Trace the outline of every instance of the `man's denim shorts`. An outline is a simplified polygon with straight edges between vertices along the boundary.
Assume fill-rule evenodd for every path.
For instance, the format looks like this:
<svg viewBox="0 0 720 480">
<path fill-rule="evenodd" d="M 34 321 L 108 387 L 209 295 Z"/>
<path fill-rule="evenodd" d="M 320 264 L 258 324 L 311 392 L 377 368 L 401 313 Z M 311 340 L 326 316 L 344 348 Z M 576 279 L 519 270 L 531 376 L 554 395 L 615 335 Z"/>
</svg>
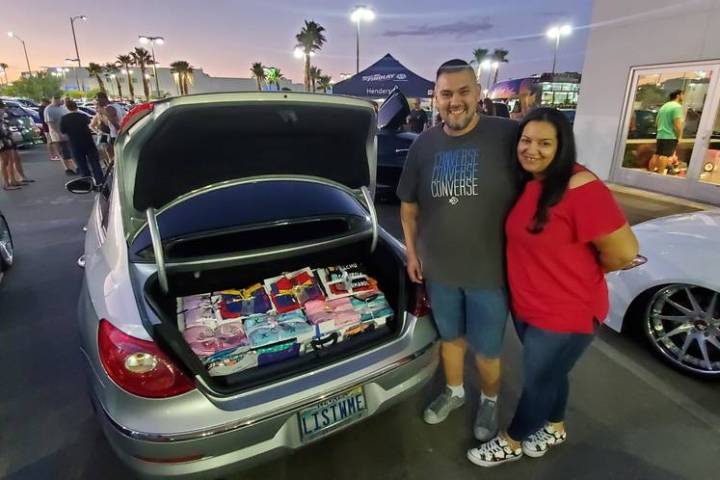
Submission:
<svg viewBox="0 0 720 480">
<path fill-rule="evenodd" d="M 487 358 L 498 358 L 501 353 L 506 324 L 509 316 L 508 295 L 506 290 L 502 288 L 494 289 L 482 289 L 455 287 L 428 280 L 426 284 L 435 322 L 442 339 L 446 341 L 451 341 L 464 337 L 475 353 Z"/>
</svg>

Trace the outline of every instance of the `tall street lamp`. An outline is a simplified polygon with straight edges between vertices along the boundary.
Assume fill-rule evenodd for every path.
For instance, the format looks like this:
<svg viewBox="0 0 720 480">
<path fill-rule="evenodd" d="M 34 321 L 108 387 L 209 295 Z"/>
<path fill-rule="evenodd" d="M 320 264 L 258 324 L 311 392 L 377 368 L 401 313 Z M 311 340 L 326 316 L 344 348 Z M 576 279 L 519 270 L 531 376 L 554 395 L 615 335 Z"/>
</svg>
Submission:
<svg viewBox="0 0 720 480">
<path fill-rule="evenodd" d="M 297 47 L 293 52 L 294 57 L 298 59 L 302 59 L 305 60 L 305 64 L 307 64 L 307 61 L 308 57 L 313 57 L 317 54 L 313 51 L 306 51 L 302 48 L 301 47 Z M 306 88 L 309 88 L 309 85 L 307 85 Z"/>
<path fill-rule="evenodd" d="M 32 77 L 32 71 L 31 69 L 27 51 L 26 45 L 24 40 L 23 40 L 12 32 L 8 32 L 8 36 L 12 38 L 14 38 L 22 43 L 26 60 L 29 75 Z"/>
<path fill-rule="evenodd" d="M 485 91 L 489 91 L 491 78 L 492 78 L 492 72 L 498 68 L 499 68 L 499 62 L 495 60 L 487 59 L 481 63 L 481 67 L 487 70 L 488 74 L 488 80 Z M 479 73 L 477 77 L 480 77 Z M 487 93 L 484 94 L 487 95 Z"/>
<path fill-rule="evenodd" d="M 80 15 L 71 17 L 70 16 L 70 21 L 73 38 L 76 54 L 76 58 L 78 65 L 78 70 L 76 70 L 76 78 L 77 84 L 79 89 L 84 92 L 84 81 L 81 85 L 79 77 L 79 71 L 82 67 L 79 53 L 74 24 L 75 20 L 81 20 L 86 21 L 87 17 L 84 15 Z"/>
<path fill-rule="evenodd" d="M 156 66 L 157 64 L 154 48 L 155 45 L 164 45 L 164 38 L 160 36 L 138 36 L 139 40 L 141 44 L 151 44 L 151 51 L 153 59 L 153 70 L 155 78 L 156 88 L 156 94 L 159 99 L 160 97 L 159 81 Z"/>
<path fill-rule="evenodd" d="M 366 6 L 362 5 L 357 5 L 351 15 L 351 19 L 356 25 L 356 73 L 359 73 L 360 40 L 360 25 L 361 21 L 370 21 L 374 20 L 375 16 L 374 12 Z"/>
<path fill-rule="evenodd" d="M 551 27 L 546 33 L 549 38 L 555 40 L 554 54 L 553 61 L 552 72 L 553 80 L 555 75 L 557 60 L 557 55 L 561 36 L 566 36 L 572 34 L 572 27 L 566 24 L 566 25 Z"/>
</svg>

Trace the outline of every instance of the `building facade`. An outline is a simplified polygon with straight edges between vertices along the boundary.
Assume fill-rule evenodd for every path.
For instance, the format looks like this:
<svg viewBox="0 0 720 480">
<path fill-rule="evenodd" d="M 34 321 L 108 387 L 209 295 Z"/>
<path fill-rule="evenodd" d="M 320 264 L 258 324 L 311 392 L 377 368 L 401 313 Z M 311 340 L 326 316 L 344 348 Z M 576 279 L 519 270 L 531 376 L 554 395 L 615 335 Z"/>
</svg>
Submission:
<svg viewBox="0 0 720 480">
<path fill-rule="evenodd" d="M 194 68 L 189 87 L 189 94 L 200 93 L 246 91 L 257 91 L 257 81 L 253 78 L 213 77 L 204 72 L 202 68 Z M 133 86 L 135 96 L 140 99 L 144 99 L 144 89 L 139 68 L 134 67 L 129 69 L 127 73 L 121 72 L 113 76 L 104 74 L 101 78 L 109 94 L 113 96 L 122 96 L 129 99 L 128 74 Z M 98 88 L 98 81 L 94 76 L 90 76 L 87 69 L 69 66 L 61 67 L 45 67 L 47 72 L 61 78 L 63 90 L 77 90 L 79 84 L 86 90 Z M 161 94 L 173 96 L 180 94 L 177 76 L 170 68 L 164 67 L 157 68 L 159 86 Z M 304 84 L 297 84 L 288 79 L 281 79 L 279 83 L 280 88 L 287 88 L 293 91 L 304 91 Z M 156 84 L 153 70 L 151 65 L 146 71 L 151 96 L 156 97 Z"/>
<path fill-rule="evenodd" d="M 574 128 L 578 146 L 579 160 L 603 178 L 619 184 L 720 205 L 720 44 L 715 33 L 720 21 L 720 0 L 697 0 L 690 2 L 678 2 L 674 0 L 603 0 L 594 2 L 591 33 L 588 42 L 581 88 Z M 656 147 L 656 118 L 658 110 L 668 99 L 669 94 L 677 89 L 683 93 L 683 128 L 668 169 L 653 171 L 657 162 L 650 162 Z"/>
</svg>

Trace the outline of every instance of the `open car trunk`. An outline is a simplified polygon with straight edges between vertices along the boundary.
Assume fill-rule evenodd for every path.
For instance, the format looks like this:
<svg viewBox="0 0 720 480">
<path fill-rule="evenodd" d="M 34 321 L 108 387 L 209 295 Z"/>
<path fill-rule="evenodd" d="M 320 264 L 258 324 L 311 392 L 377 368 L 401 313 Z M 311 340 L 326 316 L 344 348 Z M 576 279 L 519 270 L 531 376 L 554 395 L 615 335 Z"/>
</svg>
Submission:
<svg viewBox="0 0 720 480">
<path fill-rule="evenodd" d="M 169 290 L 166 294 L 161 288 L 156 273 L 144 285 L 144 295 L 147 302 L 161 320 L 160 324 L 154 326 L 153 337 L 174 356 L 194 375 L 200 375 L 213 390 L 221 394 L 228 394 L 299 374 L 343 359 L 393 339 L 400 332 L 408 302 L 405 268 L 403 263 L 391 246 L 380 239 L 374 252 L 370 253 L 370 241 L 363 241 L 308 254 L 296 254 L 277 256 L 271 260 L 231 267 L 198 272 L 168 272 Z M 352 337 L 333 345 L 276 363 L 252 368 L 225 376 L 210 376 L 202 362 L 187 344 L 178 328 L 176 309 L 176 298 L 253 284 L 281 273 L 300 269 L 308 266 L 312 268 L 359 263 L 363 265 L 366 273 L 378 281 L 378 287 L 384 294 L 395 315 L 382 327 Z"/>
</svg>

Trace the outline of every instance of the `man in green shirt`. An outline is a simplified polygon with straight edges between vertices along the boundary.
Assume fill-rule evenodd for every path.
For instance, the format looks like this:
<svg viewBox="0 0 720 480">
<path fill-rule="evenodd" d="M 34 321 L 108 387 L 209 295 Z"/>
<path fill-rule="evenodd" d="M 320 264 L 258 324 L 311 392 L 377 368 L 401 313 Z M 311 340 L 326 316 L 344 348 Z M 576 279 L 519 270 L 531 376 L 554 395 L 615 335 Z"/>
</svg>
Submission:
<svg viewBox="0 0 720 480">
<path fill-rule="evenodd" d="M 669 94 L 669 101 L 664 104 L 658 112 L 656 119 L 657 132 L 656 137 L 656 151 L 648 165 L 648 170 L 659 173 L 663 175 L 667 174 L 667 169 L 675 154 L 675 151 L 683 129 L 683 94 L 681 90 L 675 90 Z"/>
</svg>

